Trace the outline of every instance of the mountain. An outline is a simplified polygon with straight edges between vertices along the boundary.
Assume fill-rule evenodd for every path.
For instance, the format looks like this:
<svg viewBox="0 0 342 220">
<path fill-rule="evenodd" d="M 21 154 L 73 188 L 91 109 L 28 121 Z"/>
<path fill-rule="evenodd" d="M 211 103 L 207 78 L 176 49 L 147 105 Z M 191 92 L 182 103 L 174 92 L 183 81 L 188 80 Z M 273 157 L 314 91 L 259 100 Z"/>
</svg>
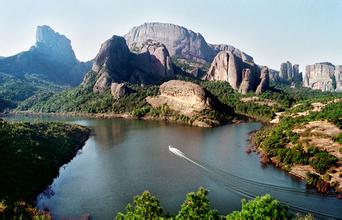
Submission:
<svg viewBox="0 0 342 220">
<path fill-rule="evenodd" d="M 269 85 L 269 71 L 267 67 L 264 67 L 261 69 L 253 63 L 249 63 L 245 61 L 241 58 L 237 56 L 233 53 L 229 51 L 220 51 L 214 59 L 208 71 L 202 78 L 203 80 L 218 81 L 227 81 L 233 89 L 245 95 L 248 92 L 255 92 L 260 93 L 268 89 Z"/>
<path fill-rule="evenodd" d="M 146 23 L 133 28 L 124 36 L 126 40 L 129 47 L 134 50 L 134 48 L 140 45 L 147 40 L 151 39 L 161 43 L 165 45 L 169 52 L 171 56 L 177 58 L 186 59 L 197 62 L 206 62 L 210 63 L 212 61 L 219 51 L 230 51 L 238 57 L 247 62 L 253 62 L 253 58 L 233 46 L 222 44 L 217 45 L 213 44 L 208 44 L 204 38 L 200 33 L 196 33 L 183 27 L 177 25 L 166 23 Z"/>
<path fill-rule="evenodd" d="M 142 84 L 154 84 L 159 82 L 165 78 L 174 76 L 173 65 L 167 48 L 162 44 L 152 40 L 148 40 L 136 47 L 134 51 L 130 51 L 124 38 L 119 36 L 114 35 L 113 37 L 102 44 L 99 52 L 96 56 L 91 71 L 87 73 L 82 84 L 84 86 L 88 86 L 92 87 L 93 91 L 97 93 L 102 93 L 109 89 L 112 83 L 119 83 L 126 82 Z"/>
<path fill-rule="evenodd" d="M 59 84 L 72 85 L 77 85 L 81 82 L 85 72 L 89 70 L 91 66 L 91 62 L 81 62 L 77 60 L 71 45 L 71 41 L 66 37 L 56 32 L 48 26 L 44 25 L 42 26 L 38 26 L 36 32 L 36 43 L 28 50 L 12 56 L 0 59 L 0 72 L 3 72 L 18 76 L 23 76 L 26 74 L 34 74 L 38 75 L 43 79 L 51 81 Z"/>
<path fill-rule="evenodd" d="M 303 82 L 303 86 L 306 87 L 313 89 L 324 91 L 342 91 L 342 66 L 340 65 L 335 66 L 332 64 L 328 62 L 321 62 L 323 63 L 318 63 L 311 65 L 306 66 L 304 78 Z"/>
</svg>

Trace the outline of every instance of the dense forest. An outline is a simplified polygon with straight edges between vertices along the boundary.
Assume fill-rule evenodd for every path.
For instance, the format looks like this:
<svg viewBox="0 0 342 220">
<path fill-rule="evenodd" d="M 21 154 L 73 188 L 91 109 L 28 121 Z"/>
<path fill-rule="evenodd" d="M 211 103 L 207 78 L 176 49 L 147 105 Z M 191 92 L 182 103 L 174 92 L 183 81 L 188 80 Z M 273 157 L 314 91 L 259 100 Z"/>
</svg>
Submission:
<svg viewBox="0 0 342 220">
<path fill-rule="evenodd" d="M 7 111 L 16 108 L 18 104 L 29 98 L 34 98 L 38 96 L 51 96 L 52 94 L 60 92 L 68 87 L 58 85 L 48 81 L 41 79 L 33 74 L 27 74 L 23 77 L 19 77 L 3 73 L 0 73 L 0 112 Z"/>
<path fill-rule="evenodd" d="M 29 209 L 29 205 L 34 201 L 38 193 L 45 189 L 58 174 L 60 167 L 72 159 L 88 138 L 90 133 L 89 129 L 78 125 L 65 124 L 52 122 L 46 123 L 8 122 L 0 119 L 0 177 L 1 181 L 0 188 L 0 201 L 3 201 L 0 206 L 5 206 L 9 207 L 1 214 L 4 216 L 13 216 L 18 209 L 11 207 L 16 206 L 24 207 Z"/>
</svg>

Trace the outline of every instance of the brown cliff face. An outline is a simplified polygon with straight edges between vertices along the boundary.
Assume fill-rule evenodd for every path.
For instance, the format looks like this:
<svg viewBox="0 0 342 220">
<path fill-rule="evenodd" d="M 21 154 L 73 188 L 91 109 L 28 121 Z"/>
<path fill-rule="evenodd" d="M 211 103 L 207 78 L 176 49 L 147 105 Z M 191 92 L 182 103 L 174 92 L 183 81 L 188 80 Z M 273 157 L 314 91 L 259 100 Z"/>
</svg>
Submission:
<svg viewBox="0 0 342 220">
<path fill-rule="evenodd" d="M 209 96 L 208 92 L 198 85 L 193 83 L 184 81 L 176 80 L 171 80 L 164 83 L 160 86 L 160 95 L 156 97 L 147 97 L 147 102 L 154 107 L 158 107 L 164 105 L 162 104 L 167 104 L 171 109 L 179 113 L 190 117 L 195 115 L 205 109 L 212 109 L 212 100 Z"/>
</svg>

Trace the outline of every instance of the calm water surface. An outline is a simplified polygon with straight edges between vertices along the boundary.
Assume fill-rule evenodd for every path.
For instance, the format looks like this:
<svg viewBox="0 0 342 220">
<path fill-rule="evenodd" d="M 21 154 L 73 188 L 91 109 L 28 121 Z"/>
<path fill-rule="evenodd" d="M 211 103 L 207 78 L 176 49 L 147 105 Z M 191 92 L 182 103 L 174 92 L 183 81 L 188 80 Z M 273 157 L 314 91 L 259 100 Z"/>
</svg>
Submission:
<svg viewBox="0 0 342 220">
<path fill-rule="evenodd" d="M 290 206 L 336 216 L 342 218 L 342 201 L 335 198 L 322 196 L 316 193 L 303 193 L 305 185 L 272 166 L 262 167 L 259 162 L 258 157 L 253 153 L 249 155 L 244 152 L 247 145 L 248 133 L 261 127 L 261 123 L 245 123 L 238 125 L 227 125 L 216 128 L 198 128 L 160 122 L 116 119 L 90 119 L 66 117 L 28 116 L 9 116 L 7 120 L 48 121 L 62 121 L 84 125 L 90 127 L 94 132 L 80 152 L 72 161 L 61 168 L 59 175 L 48 189 L 38 197 L 37 206 L 42 209 L 49 208 L 56 219 L 67 217 L 78 217 L 88 213 L 95 219 L 113 219 L 116 213 L 123 210 L 136 194 L 148 190 L 158 197 L 165 212 L 173 214 L 178 210 L 187 192 L 194 191 L 203 186 L 209 190 L 211 205 L 222 213 L 227 213 L 240 208 L 240 199 L 252 195 L 261 195 L 268 193 Z M 168 149 L 169 144 L 176 147 L 200 166 L 173 154 Z M 264 185 L 259 183 L 273 184 L 279 187 Z"/>
</svg>

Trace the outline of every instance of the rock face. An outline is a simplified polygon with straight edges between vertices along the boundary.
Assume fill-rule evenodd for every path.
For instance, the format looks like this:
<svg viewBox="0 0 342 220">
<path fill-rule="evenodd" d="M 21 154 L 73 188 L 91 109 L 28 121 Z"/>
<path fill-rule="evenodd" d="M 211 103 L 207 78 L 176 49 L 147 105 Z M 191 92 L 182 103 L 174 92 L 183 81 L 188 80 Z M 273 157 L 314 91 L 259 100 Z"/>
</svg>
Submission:
<svg viewBox="0 0 342 220">
<path fill-rule="evenodd" d="M 206 80 L 221 81 L 226 81 L 230 84 L 233 89 L 245 94 L 250 91 L 255 91 L 257 87 L 261 81 L 260 76 L 260 68 L 254 64 L 252 64 L 245 62 L 240 58 L 236 56 L 230 51 L 222 51 L 217 54 L 212 63 L 206 75 L 204 75 L 202 79 Z M 261 88 L 267 89 L 268 83 Z M 269 73 L 267 70 L 267 76 Z"/>
<path fill-rule="evenodd" d="M 260 94 L 265 91 L 269 88 L 269 71 L 268 67 L 264 66 L 263 68 L 262 66 L 260 77 L 260 83 L 257 88 L 256 90 L 256 94 Z"/>
<path fill-rule="evenodd" d="M 162 44 L 153 40 L 148 40 L 142 44 L 140 48 L 135 47 L 134 53 L 135 52 L 139 53 L 138 54 L 138 61 L 140 61 L 141 62 L 136 65 L 140 66 L 145 69 L 145 73 L 152 70 L 161 77 L 164 77 L 173 76 L 174 74 L 172 61 L 168 51 L 166 47 Z"/>
<path fill-rule="evenodd" d="M 130 93 L 130 91 L 128 87 L 123 83 L 112 83 L 110 88 L 111 90 L 111 95 L 112 95 L 114 99 L 118 99 L 124 96 L 129 93 Z"/>
<path fill-rule="evenodd" d="M 0 59 L 0 71 L 18 76 L 22 76 L 27 73 L 36 74 L 47 80 L 62 84 L 76 85 L 80 83 L 84 75 L 91 67 L 91 62 L 81 62 L 77 60 L 73 50 L 69 39 L 55 31 L 48 26 L 44 25 L 45 26 L 38 26 L 36 33 L 36 44 L 26 51 L 13 56 Z"/>
<path fill-rule="evenodd" d="M 99 52 L 95 58 L 92 69 L 85 78 L 82 84 L 87 85 L 93 82 L 93 91 L 97 93 L 102 93 L 109 88 L 112 83 L 119 83 L 126 82 L 146 84 L 152 84 L 157 82 L 166 77 L 170 77 L 174 75 L 171 59 L 165 46 L 157 42 L 149 40 L 140 45 L 142 46 L 135 49 L 134 53 L 130 51 L 124 38 L 119 36 L 114 36 L 102 44 Z"/>
<path fill-rule="evenodd" d="M 335 66 L 335 74 L 336 90 L 334 91 L 338 92 L 342 92 L 342 65 L 339 65 Z"/>
<path fill-rule="evenodd" d="M 292 65 L 291 62 L 288 61 L 284 63 L 281 63 L 280 68 L 279 76 L 278 81 L 284 81 L 288 82 L 301 83 L 302 81 L 302 75 L 299 71 L 299 65 L 297 64 Z"/>
<path fill-rule="evenodd" d="M 303 86 L 306 87 L 317 90 L 328 91 L 340 90 L 342 88 L 338 87 L 337 89 L 337 84 L 341 85 L 340 84 L 341 82 L 340 80 L 336 81 L 336 75 L 338 75 L 339 80 L 340 78 L 340 67 L 336 68 L 333 64 L 325 62 L 326 63 L 318 63 L 311 65 L 306 66 L 305 77 L 304 76 Z M 335 76 L 335 68 L 337 73 Z"/>
<path fill-rule="evenodd" d="M 251 69 L 244 69 L 242 73 L 242 77 L 243 79 L 239 89 L 239 93 L 246 94 L 250 91 L 252 90 L 251 85 L 251 81 L 253 80 L 252 78 L 252 74 L 250 70 Z"/>
<path fill-rule="evenodd" d="M 194 32 L 183 27 L 177 25 L 165 23 L 145 23 L 145 24 L 135 27 L 132 29 L 124 36 L 126 40 L 129 47 L 132 50 L 137 47 L 141 47 L 141 44 L 146 41 L 151 39 L 161 43 L 165 45 L 169 52 L 172 57 L 176 57 L 188 59 L 200 62 L 211 62 L 218 52 L 222 50 L 229 51 L 246 61 L 250 61 L 253 62 L 253 58 L 232 46 L 228 45 L 212 45 L 207 43 L 202 35 Z"/>
<path fill-rule="evenodd" d="M 156 97 L 147 97 L 146 99 L 149 104 L 156 108 L 165 104 L 169 105 L 169 108 L 183 115 L 189 116 L 189 117 L 193 116 L 197 114 L 203 110 L 212 108 L 212 104 L 213 102 L 208 93 L 200 86 L 194 83 L 177 80 L 171 80 L 164 83 L 160 86 L 160 95 Z"/>
</svg>

